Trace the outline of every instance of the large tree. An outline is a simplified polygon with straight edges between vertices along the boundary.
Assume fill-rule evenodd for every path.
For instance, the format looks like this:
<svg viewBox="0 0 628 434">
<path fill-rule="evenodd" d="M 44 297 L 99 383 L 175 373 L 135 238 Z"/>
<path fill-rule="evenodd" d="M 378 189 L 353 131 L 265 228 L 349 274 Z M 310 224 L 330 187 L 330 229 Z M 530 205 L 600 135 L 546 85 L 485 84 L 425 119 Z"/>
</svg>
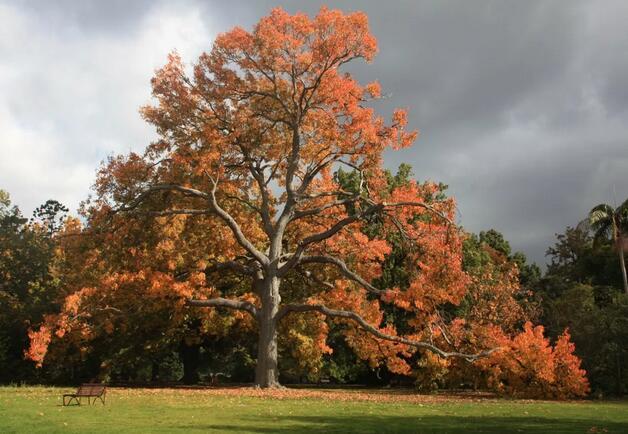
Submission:
<svg viewBox="0 0 628 434">
<path fill-rule="evenodd" d="M 196 249 L 179 255 L 171 243 L 158 242 L 159 249 L 172 252 L 173 256 L 157 285 L 165 290 L 164 281 L 176 286 L 175 296 L 187 296 L 187 306 L 225 308 L 243 312 L 255 320 L 259 334 L 255 383 L 261 387 L 278 386 L 278 330 L 300 326 L 316 336 L 312 351 L 327 352 L 325 318 L 345 324 L 346 339 L 360 357 L 376 364 L 384 359 L 392 371 L 409 370 L 402 357 L 418 349 L 433 352 L 442 357 L 461 357 L 472 361 L 491 351 L 463 353 L 454 348 L 437 347 L 421 325 L 427 323 L 427 313 L 441 303 L 459 303 L 469 280 L 462 269 L 460 230 L 451 222 L 455 212 L 454 200 L 439 196 L 437 184 L 409 182 L 391 188 L 382 165 L 383 151 L 410 146 L 417 134 L 406 130 L 406 111 L 395 110 L 389 125 L 370 106 L 381 94 L 377 82 L 362 86 L 340 67 L 357 59 L 372 60 L 377 48 L 363 12 L 348 14 L 323 8 L 315 18 L 275 9 L 249 32 L 238 27 L 217 37 L 210 53 L 204 53 L 190 69 L 174 53 L 151 81 L 156 104 L 142 109 L 144 118 L 156 127 L 160 139 L 148 146 L 144 154 L 113 158 L 99 172 L 95 196 L 85 207 L 91 231 L 106 223 L 112 237 L 124 237 L 123 226 L 148 216 L 158 216 L 166 227 L 183 227 L 193 220 L 203 229 L 194 231 Z M 384 259 L 391 251 L 389 240 L 393 231 L 411 246 L 405 262 L 408 267 L 407 286 L 387 288 L 372 283 L 381 275 Z M 410 320 L 403 334 L 384 318 L 383 303 L 408 311 Z M 355 171 L 355 187 L 348 191 L 333 173 L 342 166 Z M 199 289 L 198 273 L 211 277 L 206 287 Z M 226 275 L 238 277 L 235 285 L 218 284 Z M 365 228 L 375 223 L 379 229 L 372 234 Z M 197 284 L 185 286 L 193 278 Z"/>
</svg>

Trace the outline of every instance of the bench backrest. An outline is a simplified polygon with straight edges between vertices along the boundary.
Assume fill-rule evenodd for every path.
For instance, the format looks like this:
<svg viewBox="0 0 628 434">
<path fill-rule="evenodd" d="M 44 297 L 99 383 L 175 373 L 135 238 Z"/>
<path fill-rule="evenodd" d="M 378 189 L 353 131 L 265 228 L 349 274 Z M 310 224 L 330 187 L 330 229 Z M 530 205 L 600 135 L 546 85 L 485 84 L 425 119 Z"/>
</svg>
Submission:
<svg viewBox="0 0 628 434">
<path fill-rule="evenodd" d="M 85 383 L 80 386 L 77 391 L 76 396 L 101 396 L 105 390 L 105 386 L 101 384 L 95 383 Z"/>
</svg>

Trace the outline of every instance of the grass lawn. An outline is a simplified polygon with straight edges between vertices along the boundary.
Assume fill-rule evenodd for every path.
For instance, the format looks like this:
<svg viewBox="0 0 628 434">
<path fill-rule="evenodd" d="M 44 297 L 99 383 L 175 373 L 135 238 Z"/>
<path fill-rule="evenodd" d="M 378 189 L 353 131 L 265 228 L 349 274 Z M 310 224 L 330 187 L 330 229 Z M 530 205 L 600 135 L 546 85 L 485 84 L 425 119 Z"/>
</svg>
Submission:
<svg viewBox="0 0 628 434">
<path fill-rule="evenodd" d="M 484 399 L 469 397 L 422 396 L 399 391 L 290 389 L 278 392 L 268 392 L 247 388 L 206 389 L 200 390 L 176 389 L 108 389 L 107 405 L 61 407 L 61 394 L 73 392 L 69 389 L 37 387 L 0 387 L 0 433 L 44 433 L 67 432 L 102 433 L 131 432 L 138 433 L 199 432 L 250 433 L 302 433 L 309 432 L 360 433 L 534 433 L 542 434 L 583 433 L 628 433 L 628 402 L 558 402 Z"/>
</svg>

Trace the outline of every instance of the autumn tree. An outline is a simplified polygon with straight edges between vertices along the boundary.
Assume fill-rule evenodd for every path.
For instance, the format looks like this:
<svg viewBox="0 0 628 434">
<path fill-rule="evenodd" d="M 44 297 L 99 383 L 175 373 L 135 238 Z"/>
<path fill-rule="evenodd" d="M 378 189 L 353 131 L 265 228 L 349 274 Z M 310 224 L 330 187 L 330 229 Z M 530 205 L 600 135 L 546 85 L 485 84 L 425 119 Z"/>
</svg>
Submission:
<svg viewBox="0 0 628 434">
<path fill-rule="evenodd" d="M 462 238 L 452 221 L 456 208 L 453 199 L 438 196 L 439 186 L 431 183 L 391 183 L 382 167 L 383 151 L 409 147 L 418 133 L 406 130 L 407 112 L 395 109 L 389 124 L 371 107 L 381 94 L 378 82 L 362 85 L 341 68 L 348 63 L 360 59 L 371 61 L 377 50 L 364 13 L 345 14 L 323 7 L 315 18 L 275 9 L 249 32 L 239 27 L 218 36 L 210 53 L 205 53 L 189 68 L 173 53 L 151 81 L 156 104 L 142 108 L 143 117 L 156 128 L 160 138 L 148 146 L 144 154 L 113 158 L 101 169 L 96 184 L 96 196 L 85 206 L 89 230 L 108 233 L 109 244 L 129 234 L 123 229 L 154 216 L 166 232 L 200 224 L 194 231 L 180 231 L 188 236 L 183 253 L 167 238 L 155 244 L 164 255 L 150 256 L 155 250 L 139 242 L 141 258 L 134 264 L 132 258 L 118 260 L 133 273 L 105 272 L 99 284 L 117 290 L 122 285 L 149 286 L 190 307 L 230 309 L 248 316 L 258 327 L 256 382 L 260 387 L 278 387 L 278 332 L 309 331 L 304 355 L 319 355 L 332 350 L 326 344 L 327 320 L 342 323 L 347 341 L 356 353 L 372 365 L 384 362 L 391 371 L 406 373 L 411 370 L 403 358 L 418 350 L 430 351 L 443 358 L 459 357 L 472 361 L 492 351 L 463 353 L 450 346 L 436 346 L 422 327 L 435 305 L 461 302 L 468 279 L 461 266 Z M 412 246 L 403 260 L 408 269 L 405 285 L 388 287 L 374 284 L 391 249 L 390 239 L 393 233 Z M 384 304 L 408 312 L 409 324 L 402 332 L 384 318 Z M 348 191 L 334 174 L 342 166 L 355 172 L 355 186 Z M 85 287 L 78 297 L 102 293 L 93 286 Z M 221 284 L 227 275 L 235 280 L 229 285 Z M 378 231 L 367 229 L 376 223 Z"/>
<path fill-rule="evenodd" d="M 156 104 L 141 110 L 146 120 L 155 126 L 161 138 L 150 145 L 142 157 L 134 155 L 114 161 L 101 171 L 93 206 L 109 212 L 114 225 L 139 215 L 201 217 L 213 224 L 203 271 L 207 276 L 216 271 L 230 272 L 249 281 L 249 289 L 228 296 L 215 286 L 210 293 L 192 290 L 187 305 L 194 307 L 216 307 L 243 311 L 255 320 L 259 333 L 255 384 L 264 387 L 278 386 L 277 337 L 279 325 L 300 313 L 312 318 L 327 317 L 352 324 L 353 342 L 370 358 L 369 341 L 378 344 L 383 353 L 404 354 L 419 348 L 429 350 L 443 357 L 459 356 L 473 361 L 479 356 L 439 348 L 418 336 L 401 335 L 382 319 L 381 303 L 391 303 L 412 312 L 425 303 L 460 300 L 466 280 L 461 268 L 460 241 L 453 223 L 454 201 L 426 201 L 435 187 L 411 183 L 388 192 L 382 188 L 386 180 L 381 166 L 383 151 L 410 146 L 417 134 L 406 130 L 406 111 L 396 110 L 389 125 L 370 106 L 381 94 L 377 82 L 362 86 L 350 74 L 341 72 L 342 66 L 357 59 L 372 60 L 377 48 L 363 12 L 348 14 L 323 8 L 315 18 L 275 9 L 249 32 L 238 27 L 217 37 L 211 52 L 202 54 L 190 72 L 175 53 L 151 81 Z M 411 284 L 405 289 L 376 287 L 370 282 L 381 274 L 381 262 L 390 249 L 385 237 L 366 237 L 359 229 L 372 219 L 379 219 L 387 231 L 397 231 L 416 244 L 422 258 L 412 263 Z M 344 191 L 331 173 L 342 165 L 359 172 L 359 189 L 354 192 Z M 183 266 L 193 267 L 190 263 L 174 266 L 178 280 L 187 279 Z M 284 284 L 300 279 L 306 286 Z M 318 345 L 324 349 L 324 329 Z"/>
</svg>

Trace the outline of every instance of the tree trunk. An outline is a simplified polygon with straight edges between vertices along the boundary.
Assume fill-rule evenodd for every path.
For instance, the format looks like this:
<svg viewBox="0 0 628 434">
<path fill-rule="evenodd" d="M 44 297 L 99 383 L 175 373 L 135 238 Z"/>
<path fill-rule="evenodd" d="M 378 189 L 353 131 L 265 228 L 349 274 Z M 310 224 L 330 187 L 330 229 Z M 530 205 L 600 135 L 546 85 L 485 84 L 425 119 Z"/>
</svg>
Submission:
<svg viewBox="0 0 628 434">
<path fill-rule="evenodd" d="M 619 236 L 618 239 L 617 245 L 620 264 L 621 272 L 622 273 L 623 285 L 625 293 L 628 294 L 628 279 L 626 269 L 624 254 L 624 248 L 623 237 Z"/>
<path fill-rule="evenodd" d="M 183 366 L 183 376 L 180 381 L 187 385 L 193 385 L 198 383 L 200 379 L 198 370 L 200 363 L 200 345 L 196 344 L 188 345 L 184 340 L 180 343 L 179 352 L 179 356 Z"/>
<path fill-rule="evenodd" d="M 278 355 L 277 340 L 277 328 L 276 315 L 278 311 L 280 300 L 279 289 L 280 281 L 275 277 L 268 277 L 260 284 L 262 304 L 258 320 L 259 334 L 255 385 L 262 388 L 270 388 L 279 387 Z"/>
</svg>

